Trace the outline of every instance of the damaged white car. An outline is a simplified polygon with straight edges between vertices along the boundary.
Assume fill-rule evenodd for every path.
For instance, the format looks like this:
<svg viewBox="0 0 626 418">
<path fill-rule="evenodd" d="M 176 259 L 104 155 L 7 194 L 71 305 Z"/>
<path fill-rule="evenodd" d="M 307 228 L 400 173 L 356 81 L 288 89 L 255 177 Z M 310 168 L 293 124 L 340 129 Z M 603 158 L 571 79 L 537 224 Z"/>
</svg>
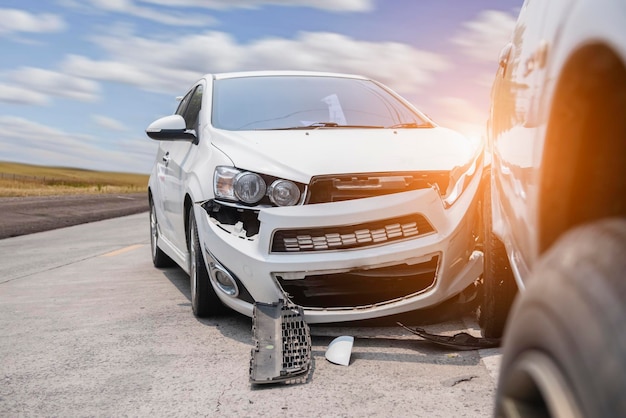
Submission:
<svg viewBox="0 0 626 418">
<path fill-rule="evenodd" d="M 453 131 L 439 126 L 393 91 L 377 82 L 361 76 L 306 72 L 250 72 L 207 75 L 195 83 L 179 104 L 176 114 L 156 120 L 147 129 L 147 135 L 160 143 L 149 186 L 152 257 L 157 268 L 175 262 L 190 275 L 192 307 L 196 316 L 216 315 L 225 306 L 252 317 L 255 302 L 272 303 L 282 300 L 302 307 L 307 323 L 327 323 L 377 318 L 434 306 L 460 294 L 482 274 L 482 252 L 475 251 L 476 197 L 482 170 L 482 146 Z"/>
</svg>

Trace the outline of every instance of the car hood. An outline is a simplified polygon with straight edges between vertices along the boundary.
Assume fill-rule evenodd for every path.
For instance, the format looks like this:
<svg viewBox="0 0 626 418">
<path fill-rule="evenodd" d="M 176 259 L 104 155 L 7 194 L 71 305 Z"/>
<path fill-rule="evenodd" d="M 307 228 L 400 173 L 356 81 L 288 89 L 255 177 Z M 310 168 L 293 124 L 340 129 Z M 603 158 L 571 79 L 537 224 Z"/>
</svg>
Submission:
<svg viewBox="0 0 626 418">
<path fill-rule="evenodd" d="M 476 145 L 457 132 L 441 127 L 433 128 L 403 129 L 353 129 L 349 128 L 333 129 L 253 131 L 231 131 L 217 130 L 211 133 L 212 144 L 226 154 L 238 168 L 308 183 L 312 176 L 338 174 L 386 172 L 425 171 L 442 171 L 466 164 L 476 153 Z"/>
</svg>

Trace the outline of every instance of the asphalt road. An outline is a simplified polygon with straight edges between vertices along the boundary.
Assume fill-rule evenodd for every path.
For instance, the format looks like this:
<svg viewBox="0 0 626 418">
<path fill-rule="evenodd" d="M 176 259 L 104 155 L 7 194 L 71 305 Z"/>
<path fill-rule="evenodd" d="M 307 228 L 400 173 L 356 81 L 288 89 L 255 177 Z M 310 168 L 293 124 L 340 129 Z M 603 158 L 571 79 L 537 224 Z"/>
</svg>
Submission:
<svg viewBox="0 0 626 418">
<path fill-rule="evenodd" d="M 398 327 L 312 327 L 313 369 L 305 383 L 292 385 L 252 386 L 248 380 L 250 353 L 253 345 L 250 318 L 234 313 L 208 320 L 198 320 L 191 314 L 188 277 L 179 268 L 155 269 L 150 260 L 147 213 L 140 214 L 0 240 L 0 416 L 103 416 L 354 417 L 485 417 L 491 415 L 499 350 L 457 351 L 432 345 Z M 330 341 L 339 334 L 356 336 L 349 366 L 338 366 L 325 361 L 324 354 Z M 432 332 L 451 334 L 462 331 L 478 333 L 470 318 L 455 318 L 426 328 Z"/>
<path fill-rule="evenodd" d="M 135 194 L 113 194 L 73 195 L 5 198 L 0 198 L 0 239 L 33 233 L 90 222 L 139 213 L 148 210 L 148 200 L 146 192 Z"/>
</svg>

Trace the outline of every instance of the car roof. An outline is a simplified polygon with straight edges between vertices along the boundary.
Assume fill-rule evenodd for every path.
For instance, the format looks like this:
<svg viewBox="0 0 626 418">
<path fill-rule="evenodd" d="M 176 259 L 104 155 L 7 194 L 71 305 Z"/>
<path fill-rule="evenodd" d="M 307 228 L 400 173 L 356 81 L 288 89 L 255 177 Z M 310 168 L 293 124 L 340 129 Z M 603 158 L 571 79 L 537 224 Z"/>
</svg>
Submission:
<svg viewBox="0 0 626 418">
<path fill-rule="evenodd" d="M 204 78 L 217 80 L 220 79 L 253 77 L 274 76 L 306 76 L 329 77 L 352 78 L 356 79 L 369 80 L 369 78 L 360 75 L 337 73 L 329 72 L 307 71 L 283 70 L 279 71 L 275 70 L 269 71 L 250 71 L 234 72 L 211 74 L 206 74 Z"/>
</svg>

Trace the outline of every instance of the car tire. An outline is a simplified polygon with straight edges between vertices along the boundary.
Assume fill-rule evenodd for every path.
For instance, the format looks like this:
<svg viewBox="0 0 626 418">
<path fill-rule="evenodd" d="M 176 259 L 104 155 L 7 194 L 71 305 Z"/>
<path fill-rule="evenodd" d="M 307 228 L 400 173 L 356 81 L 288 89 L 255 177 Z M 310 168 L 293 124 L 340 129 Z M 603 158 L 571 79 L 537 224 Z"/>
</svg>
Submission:
<svg viewBox="0 0 626 418">
<path fill-rule="evenodd" d="M 486 170 L 483 184 L 484 188 L 482 204 L 483 218 L 483 237 L 484 265 L 482 280 L 482 300 L 479 310 L 478 321 L 484 338 L 500 338 L 503 333 L 509 312 L 517 291 L 517 287 L 508 259 L 504 244 L 493 234 L 492 225 L 490 170 Z"/>
<path fill-rule="evenodd" d="M 154 266 L 158 268 L 170 267 L 174 265 L 173 260 L 159 248 L 158 244 L 159 240 L 159 232 L 158 221 L 153 200 L 150 197 L 149 204 L 150 228 L 150 233 L 151 255 Z"/>
<path fill-rule="evenodd" d="M 626 221 L 622 219 L 610 219 L 577 228 L 564 235 L 541 260 L 533 271 L 526 289 L 514 306 L 503 343 L 504 349 L 496 398 L 496 416 L 609 417 L 626 416 L 626 399 L 623 394 L 626 387 L 626 286 Z"/>
<path fill-rule="evenodd" d="M 193 209 L 189 210 L 189 231 L 188 235 L 189 259 L 189 269 L 191 296 L 191 303 L 193 312 L 196 317 L 208 317 L 213 316 L 221 312 L 223 306 L 210 282 L 209 276 L 202 253 L 198 233 L 196 221 L 194 216 Z"/>
</svg>

